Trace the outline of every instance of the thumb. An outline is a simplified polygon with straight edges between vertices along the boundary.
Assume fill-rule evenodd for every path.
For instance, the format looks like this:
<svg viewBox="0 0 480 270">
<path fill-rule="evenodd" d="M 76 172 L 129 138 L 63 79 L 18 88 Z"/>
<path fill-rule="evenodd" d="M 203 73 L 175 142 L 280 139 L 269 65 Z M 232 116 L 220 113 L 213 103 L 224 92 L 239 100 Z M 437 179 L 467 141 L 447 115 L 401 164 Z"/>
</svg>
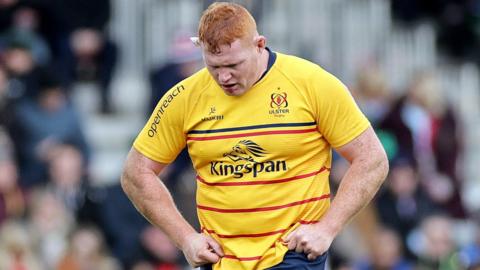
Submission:
<svg viewBox="0 0 480 270">
<path fill-rule="evenodd" d="M 290 242 L 290 241 L 294 236 L 296 233 L 297 229 L 296 229 L 292 231 L 284 238 L 284 242 L 286 243 Z"/>
<path fill-rule="evenodd" d="M 207 244 L 208 242 L 209 247 L 211 247 L 215 253 L 221 257 L 225 256 L 222 248 L 218 243 L 218 242 L 211 237 L 207 235 L 206 238 Z"/>
</svg>

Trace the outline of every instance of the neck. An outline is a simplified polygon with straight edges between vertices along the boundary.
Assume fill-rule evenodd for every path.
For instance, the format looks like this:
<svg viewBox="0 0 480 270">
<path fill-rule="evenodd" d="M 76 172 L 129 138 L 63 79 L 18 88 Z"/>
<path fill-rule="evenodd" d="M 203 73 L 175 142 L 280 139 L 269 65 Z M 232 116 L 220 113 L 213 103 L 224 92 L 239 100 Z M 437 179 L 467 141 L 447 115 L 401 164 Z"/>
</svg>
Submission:
<svg viewBox="0 0 480 270">
<path fill-rule="evenodd" d="M 256 77 L 256 81 L 258 81 L 266 70 L 267 70 L 268 66 L 269 54 L 266 48 L 263 48 L 259 59 L 257 75 Z"/>
</svg>

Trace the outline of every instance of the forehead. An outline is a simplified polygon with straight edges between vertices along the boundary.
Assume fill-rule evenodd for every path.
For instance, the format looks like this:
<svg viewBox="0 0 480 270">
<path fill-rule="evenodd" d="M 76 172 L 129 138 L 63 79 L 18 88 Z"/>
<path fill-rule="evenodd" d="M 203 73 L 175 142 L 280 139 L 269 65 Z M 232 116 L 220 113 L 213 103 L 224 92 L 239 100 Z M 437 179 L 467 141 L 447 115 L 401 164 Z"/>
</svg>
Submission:
<svg viewBox="0 0 480 270">
<path fill-rule="evenodd" d="M 221 50 L 217 53 L 213 53 L 203 48 L 203 54 L 206 65 L 225 65 L 234 64 L 243 60 L 247 58 L 250 52 L 248 45 L 243 42 L 237 39 L 229 45 L 222 45 L 218 48 Z"/>
</svg>

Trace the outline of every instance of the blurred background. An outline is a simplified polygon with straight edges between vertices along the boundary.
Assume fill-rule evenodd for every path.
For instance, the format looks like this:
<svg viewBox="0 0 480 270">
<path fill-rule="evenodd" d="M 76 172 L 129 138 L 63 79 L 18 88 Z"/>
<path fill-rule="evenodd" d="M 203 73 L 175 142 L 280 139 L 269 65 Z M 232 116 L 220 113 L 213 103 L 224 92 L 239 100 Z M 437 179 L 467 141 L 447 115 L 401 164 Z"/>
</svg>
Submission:
<svg viewBox="0 0 480 270">
<path fill-rule="evenodd" d="M 0 269 L 52 269 L 65 270 L 104 269 L 167 270 L 190 269 L 180 253 L 159 230 L 149 225 L 129 202 L 119 185 L 122 164 L 134 138 L 165 91 L 203 66 L 200 52 L 191 44 L 189 37 L 194 36 L 201 13 L 212 1 L 185 0 L 0 0 Z M 267 37 L 269 47 L 275 51 L 297 55 L 317 63 L 340 78 L 349 88 L 363 111 L 371 121 L 387 151 L 391 170 L 386 182 L 372 203 L 362 211 L 334 243 L 330 252 L 329 269 L 480 269 L 480 86 L 479 75 L 480 53 L 480 1 L 476 0 L 276 0 L 250 1 L 237 1 L 246 6 L 257 20 L 259 32 Z M 190 161 L 185 151 L 162 174 L 184 216 L 197 227 L 194 201 L 195 183 Z M 345 161 L 336 156 L 330 182 L 334 191 L 346 168 Z"/>
</svg>

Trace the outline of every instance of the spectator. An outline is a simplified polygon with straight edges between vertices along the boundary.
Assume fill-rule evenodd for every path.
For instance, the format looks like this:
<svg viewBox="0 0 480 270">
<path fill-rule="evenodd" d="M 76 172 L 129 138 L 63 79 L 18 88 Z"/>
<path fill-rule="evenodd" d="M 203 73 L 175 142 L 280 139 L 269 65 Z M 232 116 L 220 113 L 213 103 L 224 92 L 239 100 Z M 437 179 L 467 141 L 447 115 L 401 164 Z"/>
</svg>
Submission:
<svg viewBox="0 0 480 270">
<path fill-rule="evenodd" d="M 17 167 L 13 155 L 13 146 L 7 136 L 5 131 L 0 128 L 0 225 L 6 220 L 13 218 L 18 218 L 22 217 L 26 210 L 26 203 L 24 194 L 18 185 L 18 176 Z"/>
<path fill-rule="evenodd" d="M 473 237 L 471 237 L 469 242 L 461 246 L 458 257 L 461 264 L 463 268 L 461 269 L 470 269 L 468 270 L 480 269 L 480 228 L 477 222 L 476 229 L 474 233 Z"/>
<path fill-rule="evenodd" d="M 98 216 L 100 204 L 98 198 L 104 194 L 101 188 L 96 188 L 90 185 L 87 168 L 82 153 L 79 148 L 75 145 L 67 142 L 52 146 L 47 158 L 48 168 L 48 176 L 47 189 L 55 195 L 55 197 L 63 203 L 69 212 L 73 214 L 77 223 L 84 223 L 99 222 Z"/>
<path fill-rule="evenodd" d="M 403 241 L 403 245 L 405 248 L 407 235 L 420 223 L 422 219 L 426 217 L 435 211 L 434 205 L 425 194 L 419 185 L 419 176 L 416 170 L 414 162 L 412 158 L 404 157 L 398 157 L 392 161 L 387 183 L 386 189 L 378 195 L 375 202 L 381 222 L 387 226 L 394 229 L 400 236 Z"/>
<path fill-rule="evenodd" d="M 460 269 L 460 263 L 456 254 L 457 248 L 454 239 L 454 227 L 451 219 L 445 216 L 436 215 L 432 215 L 423 220 L 419 228 L 419 234 L 412 236 L 411 244 L 411 249 L 415 251 L 416 255 L 420 258 L 416 269 L 421 270 L 439 269 L 442 270 L 456 270 Z"/>
<path fill-rule="evenodd" d="M 47 72 L 42 75 L 39 90 L 34 99 L 25 99 L 17 105 L 15 112 L 15 130 L 16 134 L 15 139 L 19 150 L 20 168 L 23 173 L 21 186 L 30 187 L 46 181 L 46 162 L 49 158 L 48 153 L 56 144 L 68 142 L 79 148 L 85 161 L 89 158 L 89 149 L 86 140 L 84 136 L 79 117 L 76 110 L 69 101 L 66 94 L 53 74 Z"/>
<path fill-rule="evenodd" d="M 378 67 L 371 65 L 358 71 L 356 87 L 353 88 L 352 93 L 357 101 L 360 108 L 370 121 L 375 128 L 389 111 L 391 100 L 390 93 L 384 76 Z"/>
<path fill-rule="evenodd" d="M 33 97 L 38 88 L 39 79 L 41 70 L 35 63 L 29 45 L 19 41 L 14 41 L 10 41 L 4 53 L 3 57 L 8 78 L 8 84 L 9 86 L 8 91 L 10 99 L 17 100 L 26 97 Z"/>
<path fill-rule="evenodd" d="M 36 256 L 33 249 L 30 236 L 26 228 L 20 222 L 10 221 L 0 226 L 0 269 L 17 269 L 40 270 L 44 269 L 41 264 L 39 259 Z"/>
<path fill-rule="evenodd" d="M 111 5 L 109 0 L 39 0 L 47 14 L 51 17 L 48 31 L 45 33 L 51 43 L 52 50 L 58 53 L 56 55 L 59 75 L 60 73 L 65 87 L 69 88 L 74 83 L 82 81 L 94 82 L 99 85 L 101 100 L 101 112 L 106 113 L 112 112 L 110 97 L 110 83 L 112 79 L 117 60 L 117 47 L 109 37 L 107 31 L 107 27 L 110 17 L 110 11 Z"/>
<path fill-rule="evenodd" d="M 421 73 L 413 79 L 406 95 L 398 99 L 394 104 L 391 110 L 380 124 L 379 128 L 392 134 L 398 143 L 399 155 L 406 156 L 415 156 L 422 182 L 427 193 L 434 202 L 439 206 L 446 209 L 453 217 L 462 218 L 467 215 L 460 195 L 461 181 L 457 171 L 458 158 L 460 153 L 461 142 L 459 138 L 457 128 L 458 124 L 454 112 L 443 99 L 436 81 L 432 74 L 426 73 Z"/>
<path fill-rule="evenodd" d="M 360 108 L 370 121 L 372 125 L 376 130 L 378 136 L 384 147 L 388 157 L 391 159 L 398 153 L 398 145 L 396 139 L 392 134 L 381 129 L 379 126 L 390 110 L 392 103 L 392 96 L 388 88 L 385 77 L 376 64 L 370 64 L 358 72 L 356 85 L 353 89 L 352 93 L 358 102 Z"/>
<path fill-rule="evenodd" d="M 57 198 L 65 205 L 69 212 L 77 214 L 83 206 L 85 202 L 86 190 L 86 173 L 84 164 L 84 160 L 80 151 L 75 145 L 60 144 L 53 147 L 49 155 L 48 164 L 49 182 L 48 187 Z"/>
<path fill-rule="evenodd" d="M 24 43 L 31 51 L 32 57 L 36 65 L 45 66 L 50 63 L 50 49 L 45 39 L 37 32 L 40 22 L 40 15 L 33 6 L 22 4 L 14 12 L 12 16 L 12 23 L 8 30 L 3 35 L 0 39 L 5 44 L 13 42 Z"/>
<path fill-rule="evenodd" d="M 62 259 L 55 269 L 60 270 L 78 270 L 91 269 L 114 270 L 121 269 L 118 263 L 113 257 L 109 256 L 105 246 L 102 234 L 95 227 L 78 227 L 72 234 L 70 240 L 70 247 L 68 252 Z"/>
<path fill-rule="evenodd" d="M 379 269 L 400 270 L 413 270 L 415 266 L 404 258 L 402 250 L 402 242 L 399 235 L 394 230 L 386 228 L 378 229 L 374 242 L 373 249 L 368 259 L 362 262 L 358 263 L 354 269 L 359 270 L 375 270 Z"/>
<path fill-rule="evenodd" d="M 28 218 L 28 220 L 35 250 L 41 257 L 45 266 L 49 269 L 53 269 L 67 250 L 68 242 L 68 236 L 74 225 L 74 220 L 72 215 L 67 209 L 65 205 L 51 192 L 43 188 L 38 188 L 32 191 L 29 207 L 30 212 Z"/>
<path fill-rule="evenodd" d="M 145 252 L 146 260 L 152 264 L 158 270 L 182 270 L 180 252 L 164 233 L 159 229 L 153 226 L 149 225 L 143 231 L 141 235 L 141 242 Z"/>
</svg>

